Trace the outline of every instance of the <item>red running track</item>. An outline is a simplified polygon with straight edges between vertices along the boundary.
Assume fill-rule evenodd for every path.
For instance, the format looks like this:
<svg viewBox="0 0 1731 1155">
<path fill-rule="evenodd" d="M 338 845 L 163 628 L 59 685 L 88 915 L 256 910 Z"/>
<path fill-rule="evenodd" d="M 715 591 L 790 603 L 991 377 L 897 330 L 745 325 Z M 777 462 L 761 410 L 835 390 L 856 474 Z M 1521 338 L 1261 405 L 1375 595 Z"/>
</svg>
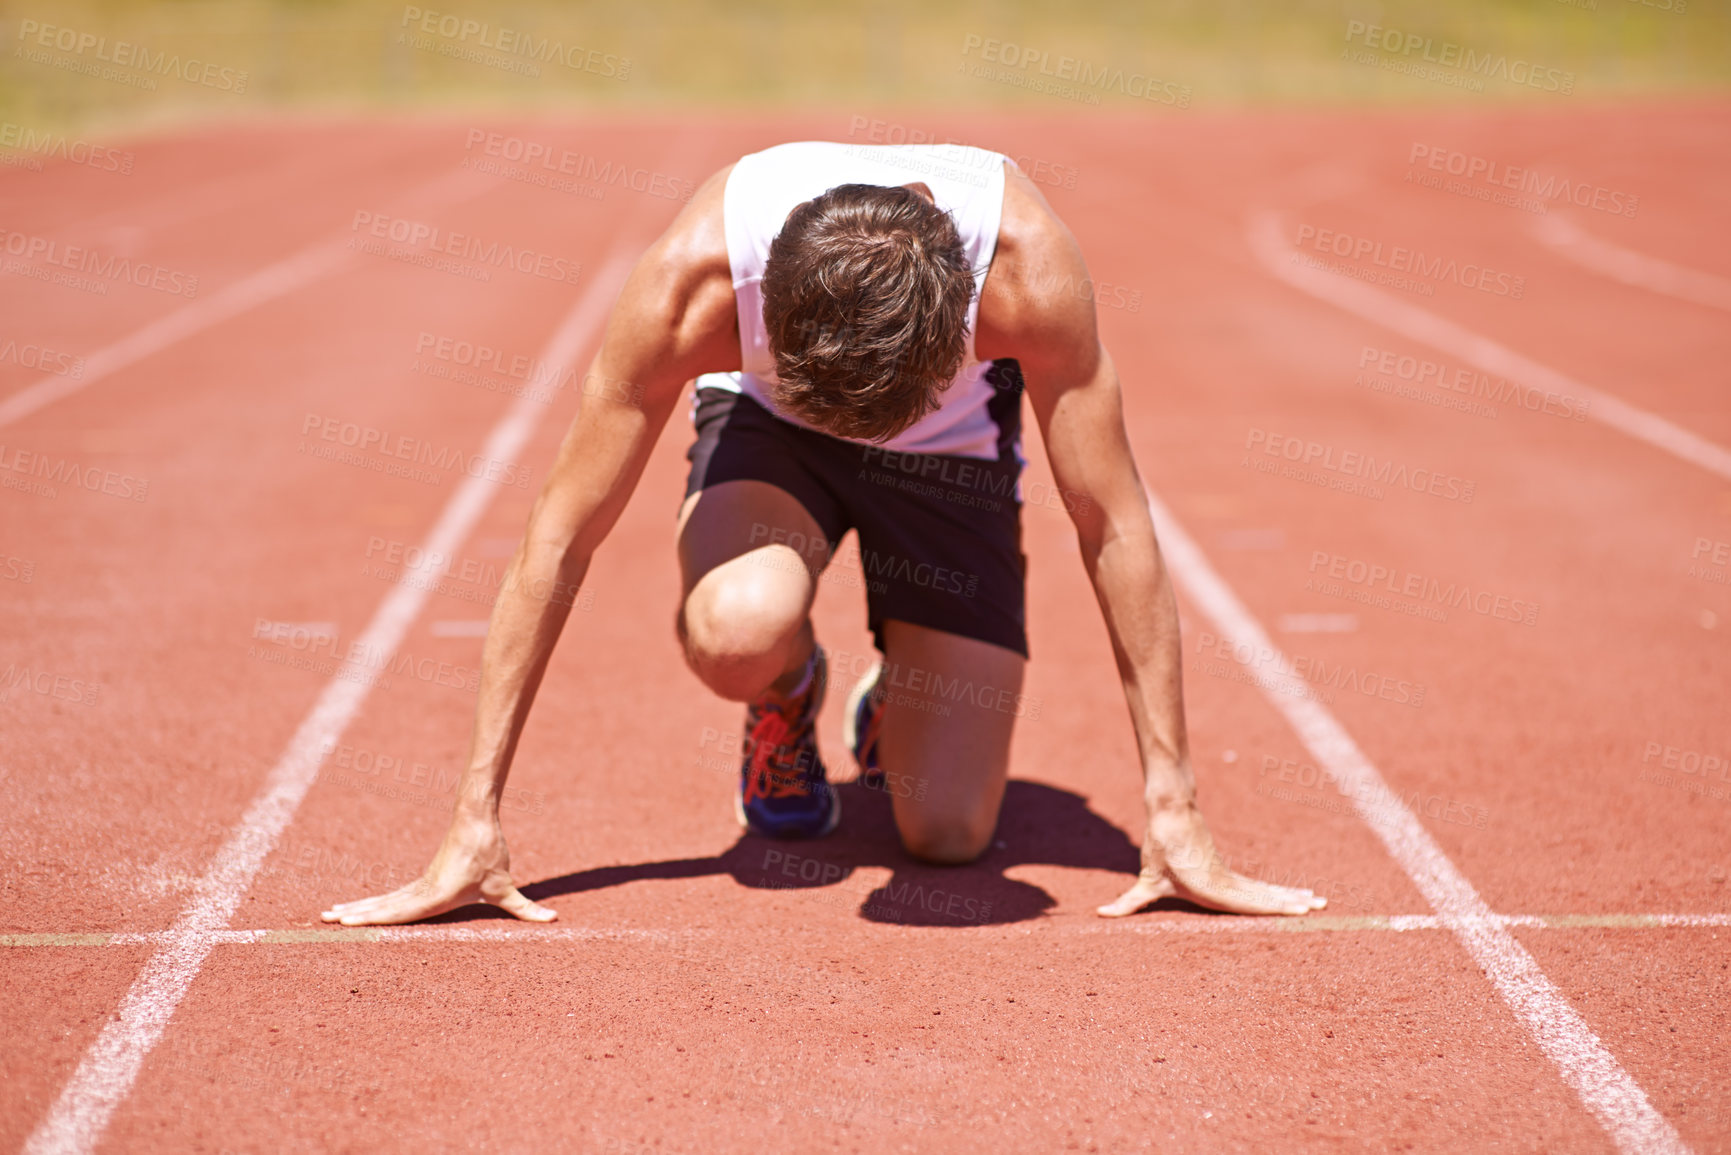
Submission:
<svg viewBox="0 0 1731 1155">
<path fill-rule="evenodd" d="M 10 230 L 200 278 L 197 297 L 0 273 L 0 405 L 40 387 L 24 345 L 88 360 L 153 324 L 168 336 L 2 425 L 0 734 L 5 955 L 0 1140 L 114 1149 L 1050 1150 L 1731 1148 L 1727 999 L 1731 480 L 1563 403 L 1472 377 L 1472 366 L 1280 278 L 1251 244 L 1257 220 L 1351 286 L 1408 248 L 1434 273 L 1375 288 L 1717 446 L 1731 445 L 1726 310 L 1597 272 L 1536 232 L 1540 214 L 1423 183 L 1428 156 L 1472 155 L 1640 199 L 1634 217 L 1549 205 L 1581 233 L 1671 267 L 1731 278 L 1731 109 L 1670 106 L 1561 113 L 1214 114 L 1147 120 L 913 117 L 923 127 L 1022 156 L 1088 253 L 1145 480 L 1213 570 L 1311 684 L 1236 661 L 1217 616 L 1183 588 L 1189 707 L 1203 804 L 1235 864 L 1328 893 L 1327 915 L 1287 923 L 1221 918 L 1175 904 L 1110 924 L 1092 915 L 1135 871 L 1139 780 L 1106 640 L 1035 436 L 1028 448 L 1032 665 L 998 845 L 976 866 L 938 871 L 899 853 L 884 798 L 846 786 L 844 826 L 826 843 L 788 849 L 740 837 L 729 807 L 736 714 L 684 671 L 669 626 L 675 593 L 670 536 L 689 426 L 676 419 L 594 573 L 537 703 L 506 801 L 516 870 L 561 921 L 535 929 L 472 910 L 385 935 L 320 927 L 320 908 L 415 875 L 444 827 L 489 597 L 580 391 L 558 389 L 504 483 L 467 487 L 456 467 L 403 476 L 307 454 L 303 427 L 330 418 L 415 439 L 447 458 L 479 452 L 525 382 L 431 358 L 445 340 L 536 358 L 621 251 L 636 252 L 678 209 L 668 196 L 741 153 L 787 138 L 848 138 L 852 117 L 476 124 L 664 179 L 557 189 L 464 169 L 471 124 L 310 123 L 191 133 L 141 144 L 129 177 L 66 166 L 0 172 Z M 416 547 L 462 492 L 487 499 L 399 641 L 408 666 L 371 688 L 249 876 L 211 873 L 332 679 L 328 653 L 363 635 Z M 1571 1079 L 1469 944 L 1508 936 L 1651 1114 Z M 393 216 L 583 265 L 574 283 L 493 267 L 487 278 L 344 247 L 357 213 Z M 1399 798 L 1358 814 L 1281 712 L 1298 700 L 1336 720 Z M 1498 919 L 1440 920 L 1385 835 L 1407 814 Z M 822 583 L 818 633 L 843 667 L 868 653 L 859 589 L 844 564 Z M 1376 495 L 1340 464 L 1352 452 L 1405 469 Z M 164 973 L 184 981 L 168 1004 L 125 1001 Z M 1282 476 L 1284 447 L 1314 445 L 1313 476 Z M 841 768 L 838 694 L 823 717 L 826 760 Z M 1403 379 L 1425 360 L 1465 393 Z M 217 893 L 233 916 L 184 931 Z M 260 620 L 301 625 L 282 642 L 257 637 Z M 291 277 L 255 274 L 310 251 Z"/>
</svg>

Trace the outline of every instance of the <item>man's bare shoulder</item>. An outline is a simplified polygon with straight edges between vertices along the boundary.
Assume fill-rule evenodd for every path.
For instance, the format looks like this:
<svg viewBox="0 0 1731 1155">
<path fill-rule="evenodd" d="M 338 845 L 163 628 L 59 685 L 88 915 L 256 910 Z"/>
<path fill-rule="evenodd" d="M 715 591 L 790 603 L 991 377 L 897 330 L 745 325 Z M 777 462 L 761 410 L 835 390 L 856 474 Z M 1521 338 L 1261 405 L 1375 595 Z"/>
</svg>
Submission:
<svg viewBox="0 0 1731 1155">
<path fill-rule="evenodd" d="M 1087 271 L 1076 239 L 1031 180 L 1008 163 L 1002 216 L 994 257 L 982 292 L 976 339 L 977 355 L 982 359 L 1013 356 L 1027 361 L 1031 353 L 1073 346 L 1086 349 L 1096 342 L 1094 309 L 1087 292 Z"/>
<path fill-rule="evenodd" d="M 653 266 L 665 280 L 684 283 L 701 282 L 718 277 L 726 278 L 731 291 L 731 275 L 725 231 L 724 200 L 726 185 L 733 166 L 728 165 L 711 176 L 697 189 L 691 200 L 650 248 L 643 263 Z"/>
<path fill-rule="evenodd" d="M 608 334 L 609 352 L 633 364 L 633 371 L 646 378 L 682 381 L 699 373 L 735 370 L 740 364 L 736 305 L 725 232 L 724 195 L 731 164 L 707 179 L 665 231 L 649 247 L 634 267 L 616 306 Z"/>
</svg>

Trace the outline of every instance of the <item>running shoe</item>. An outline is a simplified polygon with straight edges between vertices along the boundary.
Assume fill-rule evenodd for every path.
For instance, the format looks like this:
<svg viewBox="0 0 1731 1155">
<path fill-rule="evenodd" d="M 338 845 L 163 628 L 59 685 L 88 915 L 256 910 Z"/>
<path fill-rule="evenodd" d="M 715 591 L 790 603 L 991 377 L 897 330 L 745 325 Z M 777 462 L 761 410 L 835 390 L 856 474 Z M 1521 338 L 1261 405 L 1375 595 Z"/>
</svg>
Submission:
<svg viewBox="0 0 1731 1155">
<path fill-rule="evenodd" d="M 748 706 L 744 747 L 746 755 L 735 800 L 737 817 L 750 834 L 777 839 L 812 839 L 829 834 L 840 820 L 840 797 L 828 783 L 816 741 L 815 722 L 827 685 L 827 663 L 822 647 L 815 647 L 799 685 L 784 697 L 772 689 Z"/>
<path fill-rule="evenodd" d="M 882 790 L 885 785 L 885 775 L 878 763 L 878 742 L 883 712 L 882 663 L 881 658 L 850 692 L 844 713 L 843 732 L 844 743 L 852 752 L 859 770 L 859 783 L 869 789 Z"/>
</svg>

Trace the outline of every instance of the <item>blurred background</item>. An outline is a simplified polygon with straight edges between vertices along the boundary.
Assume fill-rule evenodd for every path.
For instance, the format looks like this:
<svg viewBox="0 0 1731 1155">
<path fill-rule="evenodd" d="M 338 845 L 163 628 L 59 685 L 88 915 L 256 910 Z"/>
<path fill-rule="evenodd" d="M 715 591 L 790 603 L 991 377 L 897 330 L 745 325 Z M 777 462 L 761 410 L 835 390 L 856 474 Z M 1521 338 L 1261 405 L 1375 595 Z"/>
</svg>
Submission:
<svg viewBox="0 0 1731 1155">
<path fill-rule="evenodd" d="M 1731 3 L 1719 0 L 1464 0 L 1450 3 L 1326 3 L 1315 0 L 1085 0 L 1060 5 L 1024 3 L 937 4 L 907 0 L 810 4 L 788 0 L 485 4 L 478 0 L 430 0 L 418 5 L 371 0 L 155 0 L 148 2 L 25 1 L 0 4 L 0 103 L 8 120 L 41 130 L 111 133 L 260 113 L 461 109 L 664 109 L 787 106 L 1061 107 L 1163 110 L 1277 104 L 1545 103 L 1560 95 L 1624 101 L 1721 91 L 1731 79 Z"/>
</svg>

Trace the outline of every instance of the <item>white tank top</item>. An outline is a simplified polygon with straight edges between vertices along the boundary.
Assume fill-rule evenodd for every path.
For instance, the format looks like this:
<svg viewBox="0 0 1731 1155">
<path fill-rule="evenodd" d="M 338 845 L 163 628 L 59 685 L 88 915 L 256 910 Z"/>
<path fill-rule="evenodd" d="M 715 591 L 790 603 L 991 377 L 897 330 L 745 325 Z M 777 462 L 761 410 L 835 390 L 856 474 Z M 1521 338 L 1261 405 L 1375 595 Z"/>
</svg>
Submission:
<svg viewBox="0 0 1731 1155">
<path fill-rule="evenodd" d="M 777 409 L 770 394 L 777 378 L 762 313 L 761 283 L 771 244 L 794 207 L 842 184 L 897 186 L 922 181 L 931 189 L 936 205 L 952 215 L 977 285 L 969 309 L 964 365 L 942 394 L 939 407 L 882 446 L 900 452 L 936 453 L 996 460 L 999 454 L 999 429 L 987 409 L 995 388 L 984 377 L 991 363 L 976 360 L 973 341 L 979 298 L 996 245 L 1002 211 L 1006 159 L 1002 154 L 960 145 L 871 146 L 818 142 L 785 144 L 740 158 L 730 174 L 724 193 L 724 225 L 738 309 L 743 372 L 699 376 L 697 386 L 742 391 L 783 419 L 806 428 L 813 426 Z"/>
</svg>

